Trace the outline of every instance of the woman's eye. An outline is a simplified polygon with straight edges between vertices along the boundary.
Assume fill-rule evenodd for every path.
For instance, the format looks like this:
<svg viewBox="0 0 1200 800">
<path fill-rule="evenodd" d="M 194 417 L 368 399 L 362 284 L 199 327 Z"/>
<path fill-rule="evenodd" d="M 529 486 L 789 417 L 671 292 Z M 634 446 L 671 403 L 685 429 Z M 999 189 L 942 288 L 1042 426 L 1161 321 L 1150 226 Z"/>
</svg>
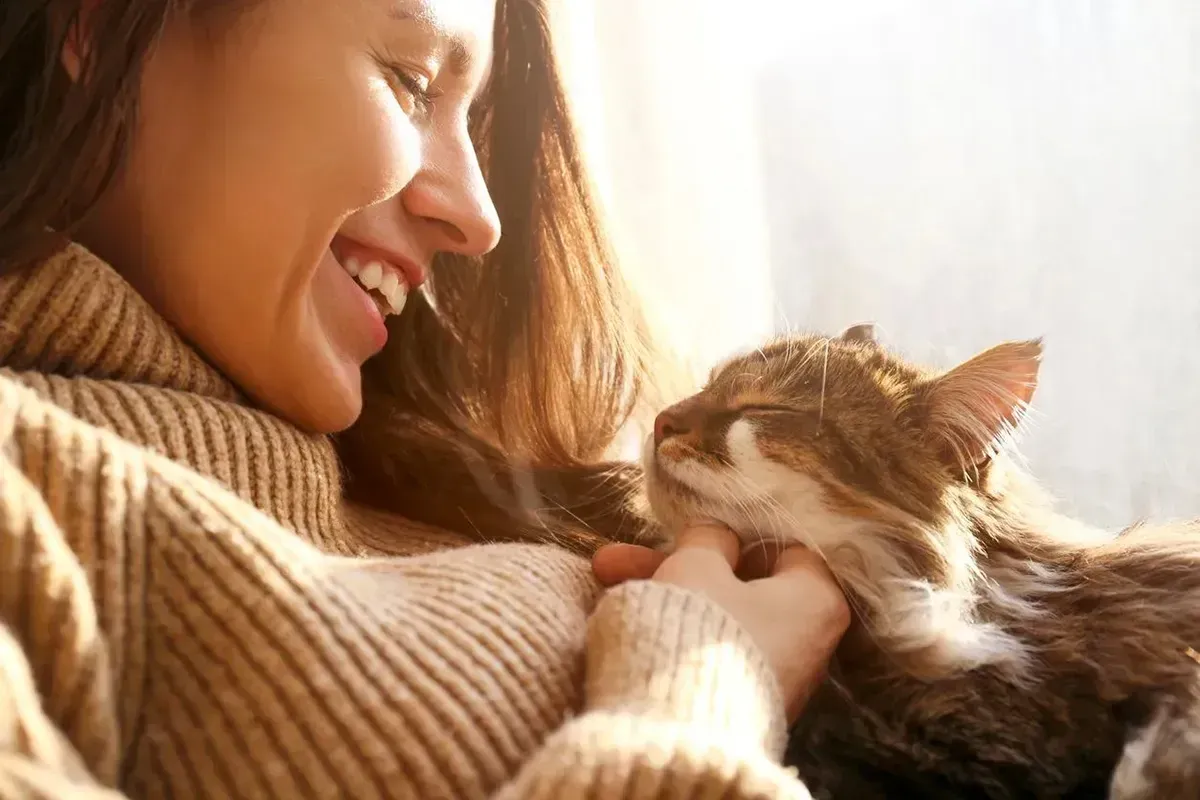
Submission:
<svg viewBox="0 0 1200 800">
<path fill-rule="evenodd" d="M 414 76 L 404 69 L 392 66 L 388 68 L 394 93 L 403 112 L 409 116 L 428 113 L 432 105 L 433 98 L 425 80 Z"/>
</svg>

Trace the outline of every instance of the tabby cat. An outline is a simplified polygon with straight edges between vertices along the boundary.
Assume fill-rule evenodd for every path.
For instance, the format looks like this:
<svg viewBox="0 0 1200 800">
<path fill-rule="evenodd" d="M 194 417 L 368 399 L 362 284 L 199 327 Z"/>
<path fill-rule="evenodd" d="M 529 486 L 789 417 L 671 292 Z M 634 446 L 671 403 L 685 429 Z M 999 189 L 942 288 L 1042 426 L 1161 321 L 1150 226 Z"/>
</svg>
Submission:
<svg viewBox="0 0 1200 800">
<path fill-rule="evenodd" d="M 1059 515 L 1021 467 L 1013 446 L 1035 389 L 1042 352 L 1041 340 L 1003 343 L 943 372 L 906 362 L 880 345 L 872 325 L 858 325 L 836 337 L 792 336 L 718 366 L 702 391 L 661 413 L 645 451 L 647 491 L 655 515 L 668 531 L 688 520 L 713 517 L 742 533 L 746 540 L 798 540 L 823 554 L 851 600 L 856 620 L 834 659 L 828 679 L 792 732 L 788 757 L 817 797 L 865 798 L 1200 798 L 1200 662 L 1200 558 L 1200 525 L 1133 526 L 1116 535 L 1092 529 Z"/>
</svg>

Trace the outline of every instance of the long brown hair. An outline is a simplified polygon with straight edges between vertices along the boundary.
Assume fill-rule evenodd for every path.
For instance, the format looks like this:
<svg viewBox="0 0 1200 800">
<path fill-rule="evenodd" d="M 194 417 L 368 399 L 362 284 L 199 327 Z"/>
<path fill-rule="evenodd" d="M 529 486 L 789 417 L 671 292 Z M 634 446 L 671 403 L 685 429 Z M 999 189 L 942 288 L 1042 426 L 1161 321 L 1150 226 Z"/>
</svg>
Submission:
<svg viewBox="0 0 1200 800">
<path fill-rule="evenodd" d="M 499 247 L 481 260 L 444 256 L 435 264 L 430 290 L 410 299 L 410 308 L 392 323 L 391 345 L 364 370 L 365 411 L 358 424 L 337 439 L 354 497 L 418 520 L 491 540 L 554 541 L 585 552 L 604 540 L 641 538 L 649 529 L 637 506 L 640 477 L 633 465 L 603 459 L 634 411 L 656 406 L 648 378 L 664 375 L 666 362 L 652 349 L 644 317 L 615 263 L 583 161 L 555 54 L 547 0 L 498 0 L 493 75 L 488 100 L 472 121 L 474 138 L 504 230 Z M 94 41 L 121 42 L 123 47 L 87 48 L 80 80 L 67 80 L 60 62 L 65 37 L 79 19 L 84 0 L 6 0 L 0 7 L 0 265 L 25 263 L 62 244 L 77 229 L 122 164 L 134 115 L 142 62 L 172 13 L 205 13 L 241 5 L 215 0 L 146 0 L 88 5 L 87 28 Z"/>
<path fill-rule="evenodd" d="M 641 310 L 616 265 L 584 165 L 553 46 L 553 26 L 544 0 L 500 0 L 497 10 L 490 100 L 474 121 L 476 143 L 504 232 L 497 250 L 473 263 L 448 255 L 435 264 L 432 303 L 425 297 L 395 321 L 391 345 L 365 369 L 366 409 L 359 423 L 339 440 L 356 495 L 426 522 L 492 539 L 553 540 L 581 550 L 606 539 L 637 539 L 647 531 L 636 505 L 641 476 L 633 465 L 601 461 L 634 409 L 655 406 L 648 377 L 666 378 L 667 363 L 652 349 Z"/>
</svg>

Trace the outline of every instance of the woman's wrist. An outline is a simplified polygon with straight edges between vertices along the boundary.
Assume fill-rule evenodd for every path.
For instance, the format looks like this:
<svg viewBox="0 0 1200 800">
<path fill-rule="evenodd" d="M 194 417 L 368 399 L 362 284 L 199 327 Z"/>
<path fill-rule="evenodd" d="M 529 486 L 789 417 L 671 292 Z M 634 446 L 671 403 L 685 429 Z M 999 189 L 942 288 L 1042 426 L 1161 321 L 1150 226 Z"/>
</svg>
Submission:
<svg viewBox="0 0 1200 800">
<path fill-rule="evenodd" d="M 744 627 L 722 607 L 702 593 L 656 581 L 632 581 L 609 591 L 597 606 L 589 622 L 585 687 L 587 709 L 629 713 L 706 728 L 733 746 L 752 744 L 774 759 L 782 753 L 786 734 L 784 701 L 775 671 Z"/>
</svg>

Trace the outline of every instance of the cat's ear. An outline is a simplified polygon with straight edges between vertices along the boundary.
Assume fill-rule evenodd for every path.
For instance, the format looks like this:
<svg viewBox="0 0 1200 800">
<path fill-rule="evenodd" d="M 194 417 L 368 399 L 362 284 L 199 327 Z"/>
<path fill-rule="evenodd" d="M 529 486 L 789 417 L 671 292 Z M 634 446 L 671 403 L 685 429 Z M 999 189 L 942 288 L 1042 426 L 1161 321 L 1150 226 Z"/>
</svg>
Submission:
<svg viewBox="0 0 1200 800">
<path fill-rule="evenodd" d="M 841 332 L 837 338 L 844 341 L 859 342 L 873 344 L 878 344 L 880 339 L 879 335 L 878 326 L 873 322 L 865 322 L 850 326 Z"/>
<path fill-rule="evenodd" d="M 1040 339 L 1004 343 L 985 351 L 930 381 L 925 388 L 930 433 L 939 439 L 945 448 L 946 454 L 956 466 L 977 467 L 986 462 L 1019 432 L 1036 389 L 1043 347 Z"/>
</svg>

